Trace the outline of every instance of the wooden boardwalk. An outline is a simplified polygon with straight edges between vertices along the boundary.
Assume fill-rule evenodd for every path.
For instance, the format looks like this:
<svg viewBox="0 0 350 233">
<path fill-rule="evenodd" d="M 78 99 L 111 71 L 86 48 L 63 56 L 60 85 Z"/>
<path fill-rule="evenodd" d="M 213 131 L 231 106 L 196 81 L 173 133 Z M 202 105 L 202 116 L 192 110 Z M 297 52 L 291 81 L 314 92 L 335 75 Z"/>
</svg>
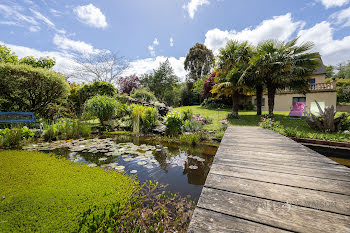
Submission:
<svg viewBox="0 0 350 233">
<path fill-rule="evenodd" d="M 216 155 L 199 200 L 198 205 L 194 212 L 188 232 L 323 232 L 333 232 L 350 233 L 350 169 L 335 162 L 283 136 L 271 131 L 256 127 L 229 127 L 226 132 Z"/>
</svg>

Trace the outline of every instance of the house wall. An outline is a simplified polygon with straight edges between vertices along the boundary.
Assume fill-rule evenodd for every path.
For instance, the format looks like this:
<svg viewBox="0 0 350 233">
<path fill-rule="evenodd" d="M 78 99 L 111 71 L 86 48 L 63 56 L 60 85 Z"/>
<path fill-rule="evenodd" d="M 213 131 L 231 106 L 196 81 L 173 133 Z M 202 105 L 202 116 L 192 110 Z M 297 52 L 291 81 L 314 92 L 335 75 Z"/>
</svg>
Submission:
<svg viewBox="0 0 350 233">
<path fill-rule="evenodd" d="M 311 78 L 315 78 L 315 83 L 325 83 L 325 74 L 318 74 L 316 75 L 312 75 Z"/>
<path fill-rule="evenodd" d="M 274 111 L 290 111 L 292 106 L 293 98 L 294 97 L 306 97 L 306 111 L 307 111 L 311 110 L 309 109 L 312 101 L 313 103 L 315 100 L 319 102 L 325 102 L 326 107 L 327 106 L 331 106 L 332 105 L 336 108 L 337 93 L 334 91 L 328 91 L 330 92 L 324 91 L 326 92 L 314 92 L 308 93 L 305 95 L 296 93 L 290 94 L 276 94 L 275 98 L 275 102 Z M 261 108 L 264 111 L 268 111 L 268 98 L 266 94 L 262 97 L 265 98 L 265 106 Z M 256 96 L 252 96 L 252 97 L 253 104 L 256 98 Z"/>
</svg>

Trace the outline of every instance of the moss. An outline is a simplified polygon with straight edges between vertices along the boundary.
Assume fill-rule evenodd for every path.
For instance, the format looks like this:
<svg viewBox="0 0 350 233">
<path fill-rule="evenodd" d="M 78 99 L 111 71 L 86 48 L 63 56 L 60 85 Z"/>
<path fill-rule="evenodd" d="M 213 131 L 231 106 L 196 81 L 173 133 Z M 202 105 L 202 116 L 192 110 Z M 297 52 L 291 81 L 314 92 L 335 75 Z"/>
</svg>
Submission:
<svg viewBox="0 0 350 233">
<path fill-rule="evenodd" d="M 138 182 L 131 177 L 114 171 L 108 171 L 98 168 L 92 168 L 63 159 L 59 159 L 50 154 L 46 154 L 38 152 L 12 151 L 0 151 L 0 197 L 6 197 L 0 201 L 0 232 L 29 232 L 33 231 L 44 232 L 73 232 L 78 228 L 79 216 L 91 206 L 95 206 L 102 211 L 107 206 L 115 202 L 119 202 L 123 205 L 127 205 L 128 201 L 139 188 Z"/>
</svg>

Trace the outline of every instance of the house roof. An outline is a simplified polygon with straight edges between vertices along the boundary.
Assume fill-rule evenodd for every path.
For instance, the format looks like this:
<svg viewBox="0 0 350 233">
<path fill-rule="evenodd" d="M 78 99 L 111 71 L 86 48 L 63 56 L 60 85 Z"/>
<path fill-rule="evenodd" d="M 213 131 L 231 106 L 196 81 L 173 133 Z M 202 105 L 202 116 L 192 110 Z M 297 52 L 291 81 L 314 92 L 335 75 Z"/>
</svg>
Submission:
<svg viewBox="0 0 350 233">
<path fill-rule="evenodd" d="M 314 75 L 317 74 L 326 74 L 326 69 L 320 56 L 319 60 L 320 58 L 320 65 L 317 67 L 316 68 L 313 73 Z"/>
</svg>

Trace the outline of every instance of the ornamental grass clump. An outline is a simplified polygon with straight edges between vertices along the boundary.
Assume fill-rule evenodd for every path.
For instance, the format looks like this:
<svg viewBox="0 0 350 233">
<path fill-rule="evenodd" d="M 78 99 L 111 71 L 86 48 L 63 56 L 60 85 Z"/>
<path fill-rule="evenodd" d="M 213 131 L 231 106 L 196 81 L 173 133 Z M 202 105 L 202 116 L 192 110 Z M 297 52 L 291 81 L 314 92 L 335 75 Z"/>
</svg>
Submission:
<svg viewBox="0 0 350 233">
<path fill-rule="evenodd" d="M 158 110 L 154 107 L 149 107 L 141 105 L 132 105 L 132 108 L 131 117 L 133 121 L 133 132 L 139 134 L 137 133 L 144 132 L 148 132 L 156 125 L 158 117 Z"/>
<path fill-rule="evenodd" d="M 166 122 L 166 134 L 171 136 L 175 136 L 181 134 L 182 132 L 183 121 L 180 114 L 177 112 L 171 112 L 171 113 L 167 115 Z"/>
</svg>

